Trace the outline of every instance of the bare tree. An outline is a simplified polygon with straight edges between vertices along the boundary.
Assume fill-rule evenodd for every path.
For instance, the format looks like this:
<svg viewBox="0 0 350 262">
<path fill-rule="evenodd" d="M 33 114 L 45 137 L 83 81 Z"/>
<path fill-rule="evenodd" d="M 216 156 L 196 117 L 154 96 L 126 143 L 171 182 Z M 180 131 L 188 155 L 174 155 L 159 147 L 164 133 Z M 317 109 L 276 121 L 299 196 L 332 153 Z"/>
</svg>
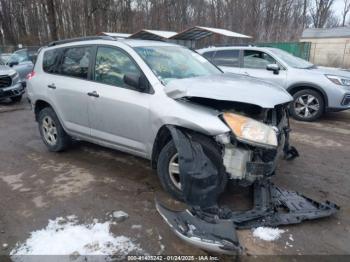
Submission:
<svg viewBox="0 0 350 262">
<path fill-rule="evenodd" d="M 334 0 L 314 0 L 314 5 L 310 5 L 310 12 L 313 22 L 313 26 L 316 28 L 323 28 L 326 24 L 332 13 L 332 9 L 331 8 L 334 2 Z"/>
<path fill-rule="evenodd" d="M 350 10 L 350 0 L 342 0 L 344 1 L 344 5 L 342 13 L 342 26 L 345 26 L 346 22 L 346 19 L 348 14 Z"/>
<path fill-rule="evenodd" d="M 56 39 L 90 35 L 94 35 L 103 31 L 131 33 L 144 28 L 175 31 L 181 31 L 191 26 L 198 25 L 210 27 L 220 27 L 252 36 L 257 41 L 294 41 L 299 38 L 303 29 L 312 23 L 316 27 L 333 26 L 338 23 L 331 9 L 334 0 L 199 0 L 0 0 L 0 40 L 2 45 L 8 44 L 13 45 L 20 43 L 27 45 L 41 45 Z"/>
<path fill-rule="evenodd" d="M 52 40 L 57 40 L 58 38 L 58 34 L 56 16 L 56 9 L 55 0 L 46 0 L 45 3 L 42 3 L 45 5 L 46 15 L 48 19 L 51 37 Z"/>
</svg>

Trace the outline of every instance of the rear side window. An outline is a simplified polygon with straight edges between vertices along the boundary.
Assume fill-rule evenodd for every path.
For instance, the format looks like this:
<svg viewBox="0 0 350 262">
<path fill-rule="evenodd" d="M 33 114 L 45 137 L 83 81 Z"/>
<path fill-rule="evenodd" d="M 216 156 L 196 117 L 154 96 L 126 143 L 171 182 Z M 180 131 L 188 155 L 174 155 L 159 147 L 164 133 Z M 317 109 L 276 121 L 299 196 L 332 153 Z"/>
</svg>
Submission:
<svg viewBox="0 0 350 262">
<path fill-rule="evenodd" d="M 51 50 L 45 51 L 43 58 L 43 68 L 44 72 L 49 73 L 58 73 L 59 71 L 59 66 L 61 54 L 61 50 L 59 49 L 55 49 Z"/>
<path fill-rule="evenodd" d="M 238 67 L 239 67 L 239 50 L 222 50 L 216 52 L 212 60 L 215 65 L 219 66 Z"/>
<path fill-rule="evenodd" d="M 60 74 L 62 75 L 80 78 L 83 79 L 88 79 L 88 77 L 89 67 L 93 52 L 93 48 L 91 47 L 73 47 L 75 48 L 70 48 L 65 50 L 64 55 L 63 53 L 62 63 L 60 67 Z"/>
</svg>

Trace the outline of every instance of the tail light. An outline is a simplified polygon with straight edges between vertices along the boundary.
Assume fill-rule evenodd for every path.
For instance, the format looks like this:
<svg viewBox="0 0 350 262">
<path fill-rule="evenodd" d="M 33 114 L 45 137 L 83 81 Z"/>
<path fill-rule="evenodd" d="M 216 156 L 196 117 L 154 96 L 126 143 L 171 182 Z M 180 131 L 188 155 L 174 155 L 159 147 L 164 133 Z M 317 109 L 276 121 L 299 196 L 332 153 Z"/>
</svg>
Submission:
<svg viewBox="0 0 350 262">
<path fill-rule="evenodd" d="M 31 80 L 35 75 L 36 73 L 33 71 L 27 75 L 26 78 L 27 80 Z"/>
</svg>

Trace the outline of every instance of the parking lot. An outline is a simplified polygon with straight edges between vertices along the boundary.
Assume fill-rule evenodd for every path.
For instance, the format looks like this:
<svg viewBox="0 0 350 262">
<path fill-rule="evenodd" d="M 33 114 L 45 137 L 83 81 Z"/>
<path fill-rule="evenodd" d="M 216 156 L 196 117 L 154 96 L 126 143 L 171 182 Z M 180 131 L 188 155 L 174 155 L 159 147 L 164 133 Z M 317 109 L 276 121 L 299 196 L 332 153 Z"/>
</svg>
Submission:
<svg viewBox="0 0 350 262">
<path fill-rule="evenodd" d="M 165 203 L 176 206 L 181 205 L 170 198 L 162 189 L 155 173 L 150 167 L 149 162 L 145 160 L 84 142 L 76 142 L 69 151 L 62 153 L 49 153 L 40 138 L 36 122 L 25 99 L 19 104 L 0 103 L 0 245 L 9 244 L 2 247 L 2 254 L 8 254 L 17 242 L 24 242 L 29 236 L 30 232 L 43 228 L 48 224 L 48 220 L 75 214 L 81 223 L 89 223 L 95 219 L 105 221 L 113 211 L 121 210 L 129 214 L 129 218 L 113 226 L 111 230 L 116 235 L 124 235 L 129 237 L 149 254 L 184 254 L 199 255 L 205 253 L 184 243 L 173 234 L 156 211 L 154 203 L 155 195 Z M 350 181 L 348 165 L 350 161 L 350 112 L 328 113 L 320 121 L 313 123 L 292 122 L 292 143 L 299 151 L 300 157 L 291 162 L 281 161 L 274 182 L 282 187 L 300 192 L 318 201 L 329 200 L 339 205 L 341 209 L 336 216 L 292 226 L 280 227 L 287 231 L 277 241 L 267 242 L 254 238 L 251 230 L 240 230 L 238 234 L 247 254 L 256 255 L 292 254 L 296 255 L 313 254 L 350 254 Z M 225 195 L 223 201 L 234 206 L 249 205 L 248 190 L 234 191 Z"/>
</svg>

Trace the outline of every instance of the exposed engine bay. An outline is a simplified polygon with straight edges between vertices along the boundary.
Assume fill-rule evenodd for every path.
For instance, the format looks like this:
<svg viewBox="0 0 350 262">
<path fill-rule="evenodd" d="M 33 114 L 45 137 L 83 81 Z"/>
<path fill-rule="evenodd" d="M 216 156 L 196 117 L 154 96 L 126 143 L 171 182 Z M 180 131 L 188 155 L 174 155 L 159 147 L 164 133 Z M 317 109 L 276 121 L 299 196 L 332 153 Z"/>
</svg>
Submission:
<svg viewBox="0 0 350 262">
<path fill-rule="evenodd" d="M 232 132 L 214 137 L 216 141 L 220 146 L 226 173 L 221 173 L 203 151 L 201 144 L 191 139 L 192 134 L 182 129 L 169 125 L 168 127 L 178 152 L 180 175 L 184 200 L 188 207 L 185 211 L 172 211 L 156 200 L 157 210 L 172 229 L 179 237 L 191 244 L 208 251 L 229 254 L 236 254 L 242 251 L 235 229 L 293 224 L 308 220 L 329 216 L 333 214 L 340 208 L 331 202 L 319 203 L 296 192 L 286 190 L 274 185 L 269 179 L 275 174 L 276 164 L 282 155 L 287 161 L 293 159 L 299 155 L 297 150 L 289 144 L 289 136 L 290 130 L 287 104 L 279 105 L 272 109 L 263 109 L 257 106 L 232 102 L 225 103 L 221 100 L 220 111 L 224 112 L 220 117 L 231 128 Z M 219 206 L 218 201 L 220 196 L 224 191 L 228 179 L 234 180 L 240 186 L 252 186 L 254 190 L 254 208 L 247 211 L 233 211 L 226 207 Z M 195 98 L 190 101 L 218 109 L 218 103 L 210 99 Z M 235 103 L 235 108 L 231 105 Z"/>
</svg>

